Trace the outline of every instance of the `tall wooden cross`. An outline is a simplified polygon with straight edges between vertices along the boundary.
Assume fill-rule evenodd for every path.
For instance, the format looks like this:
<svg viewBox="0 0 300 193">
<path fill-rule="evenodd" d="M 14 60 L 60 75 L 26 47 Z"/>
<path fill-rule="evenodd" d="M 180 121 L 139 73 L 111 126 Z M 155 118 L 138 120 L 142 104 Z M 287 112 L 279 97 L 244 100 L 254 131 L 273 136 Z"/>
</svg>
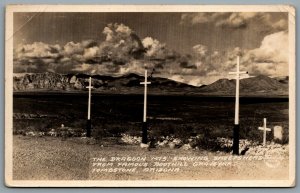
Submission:
<svg viewBox="0 0 300 193">
<path fill-rule="evenodd" d="M 147 70 L 145 70 L 145 78 L 144 82 L 139 83 L 142 84 L 144 84 L 144 102 L 143 117 L 142 134 L 142 142 L 143 144 L 147 144 L 147 85 L 152 83 L 150 82 L 148 82 L 147 79 Z"/>
<path fill-rule="evenodd" d="M 89 86 L 85 87 L 89 89 L 88 104 L 88 109 L 87 124 L 87 128 L 86 135 L 87 137 L 91 137 L 91 88 L 92 90 L 93 86 L 91 86 L 91 77 L 89 77 Z"/>
<path fill-rule="evenodd" d="M 263 131 L 263 146 L 267 145 L 266 144 L 266 137 L 267 131 L 271 131 L 271 129 L 266 127 L 266 118 L 264 118 L 263 121 L 264 125 L 263 123 L 263 127 L 259 127 L 258 129 Z"/>
<path fill-rule="evenodd" d="M 237 68 L 236 72 L 229 72 L 230 75 L 236 75 L 236 85 L 235 102 L 235 117 L 234 122 L 233 139 L 233 154 L 238 155 L 239 153 L 239 84 L 240 76 L 241 74 L 245 74 L 249 73 L 245 71 L 240 71 L 239 68 L 240 59 L 238 55 L 237 57 Z"/>
</svg>

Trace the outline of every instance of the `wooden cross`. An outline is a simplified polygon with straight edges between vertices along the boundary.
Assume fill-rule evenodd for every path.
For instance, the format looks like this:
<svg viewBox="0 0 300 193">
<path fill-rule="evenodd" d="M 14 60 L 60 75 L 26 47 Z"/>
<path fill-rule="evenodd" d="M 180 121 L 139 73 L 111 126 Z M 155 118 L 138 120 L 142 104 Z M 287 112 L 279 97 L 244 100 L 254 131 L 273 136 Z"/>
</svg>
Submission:
<svg viewBox="0 0 300 193">
<path fill-rule="evenodd" d="M 91 89 L 95 87 L 91 86 L 91 77 L 89 77 L 89 86 L 85 87 L 89 89 L 88 105 L 88 120 L 90 120 L 91 105 Z"/>
<path fill-rule="evenodd" d="M 89 86 L 85 87 L 89 89 L 88 104 L 88 111 L 87 122 L 87 126 L 86 131 L 87 129 L 86 135 L 87 137 L 91 137 L 91 90 L 93 87 L 91 85 L 91 77 L 89 77 Z"/>
<path fill-rule="evenodd" d="M 240 71 L 239 67 L 240 59 L 238 55 L 237 58 L 237 68 L 236 72 L 229 72 L 230 75 L 236 75 L 236 85 L 235 102 L 235 115 L 234 124 L 233 141 L 233 154 L 239 155 L 239 84 L 240 76 L 241 74 L 245 74 L 249 73 L 245 71 Z"/>
<path fill-rule="evenodd" d="M 147 70 L 145 70 L 145 81 L 140 83 L 140 84 L 144 84 L 144 109 L 143 118 L 143 122 L 146 122 L 146 116 L 147 102 L 147 85 L 150 84 L 151 84 L 151 82 L 147 82 Z"/>
<path fill-rule="evenodd" d="M 147 144 L 147 123 L 146 125 L 147 117 L 147 85 L 152 83 L 150 82 L 148 82 L 147 79 L 147 70 L 145 70 L 145 78 L 144 82 L 139 83 L 144 85 L 144 101 L 143 118 L 143 127 L 142 132 L 143 130 L 142 139 L 142 143 Z"/>
<path fill-rule="evenodd" d="M 266 127 L 266 118 L 263 119 L 264 124 L 263 127 L 258 127 L 258 129 L 263 131 L 263 146 L 267 145 L 266 144 L 266 137 L 267 131 L 271 131 L 271 129 Z"/>
<path fill-rule="evenodd" d="M 230 75 L 236 75 L 236 86 L 235 103 L 235 115 L 234 124 L 237 125 L 239 124 L 239 86 L 240 74 L 246 74 L 249 72 L 243 71 L 239 71 L 239 65 L 240 59 L 238 55 L 237 60 L 237 68 L 236 72 L 229 72 Z"/>
</svg>

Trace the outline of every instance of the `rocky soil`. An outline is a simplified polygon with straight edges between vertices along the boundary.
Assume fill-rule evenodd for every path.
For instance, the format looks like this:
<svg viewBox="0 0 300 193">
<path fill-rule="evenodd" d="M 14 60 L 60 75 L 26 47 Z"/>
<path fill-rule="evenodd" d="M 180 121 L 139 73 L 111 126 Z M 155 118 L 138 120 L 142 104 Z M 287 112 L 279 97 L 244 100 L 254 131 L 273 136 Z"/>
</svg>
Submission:
<svg viewBox="0 0 300 193">
<path fill-rule="evenodd" d="M 239 146 L 240 154 L 245 155 L 259 156 L 263 156 L 266 151 L 272 151 L 274 150 L 286 155 L 288 155 L 288 144 L 284 144 L 284 145 L 272 142 L 267 142 L 266 146 L 264 146 L 258 142 L 244 139 L 240 139 L 240 144 Z M 149 147 L 156 148 L 169 148 L 174 149 L 178 148 L 185 150 L 197 150 L 202 149 L 200 140 L 200 136 L 191 137 L 184 143 L 181 139 L 170 136 L 165 137 L 161 137 L 161 139 L 150 144 L 152 142 L 149 142 Z M 232 139 L 218 137 L 213 140 L 209 140 L 214 147 L 215 152 L 219 153 L 220 152 L 226 152 L 232 154 L 231 148 L 233 143 Z M 121 141 L 127 144 L 133 145 L 137 145 L 141 143 L 141 137 L 135 136 L 131 136 L 127 134 L 122 134 Z"/>
<path fill-rule="evenodd" d="M 288 146 L 279 146 L 275 144 L 270 144 L 263 149 L 275 148 L 284 149 L 286 153 L 280 163 L 273 167 L 266 165 L 266 160 L 248 160 L 249 156 L 233 156 L 229 153 L 208 151 L 200 149 L 185 149 L 185 144 L 177 148 L 171 148 L 168 146 L 161 148 L 154 148 L 149 151 L 141 148 L 137 145 L 121 145 L 109 140 L 104 140 L 96 142 L 92 139 L 88 139 L 84 137 L 70 138 L 63 139 L 59 137 L 42 136 L 44 137 L 14 135 L 13 140 L 13 179 L 18 180 L 114 180 L 188 180 L 246 180 L 261 180 L 265 179 L 272 180 L 280 180 L 288 178 L 289 165 L 288 164 Z M 186 160 L 181 162 L 186 162 L 186 166 L 180 166 L 180 172 L 151 172 L 153 173 L 137 172 L 133 173 L 127 172 L 121 172 L 113 173 L 103 172 L 98 175 L 92 173 L 91 158 L 98 157 L 108 159 L 113 156 L 116 157 L 147 157 L 147 163 L 154 166 L 156 162 L 177 164 L 179 160 Z M 249 150 L 249 154 L 259 154 L 259 150 L 263 148 L 259 145 Z M 201 157 L 205 161 L 188 161 L 189 158 L 195 159 Z M 215 162 L 215 159 L 222 159 L 226 165 L 219 166 L 218 163 L 223 163 L 223 161 Z M 165 157 L 166 161 L 160 160 Z"/>
</svg>

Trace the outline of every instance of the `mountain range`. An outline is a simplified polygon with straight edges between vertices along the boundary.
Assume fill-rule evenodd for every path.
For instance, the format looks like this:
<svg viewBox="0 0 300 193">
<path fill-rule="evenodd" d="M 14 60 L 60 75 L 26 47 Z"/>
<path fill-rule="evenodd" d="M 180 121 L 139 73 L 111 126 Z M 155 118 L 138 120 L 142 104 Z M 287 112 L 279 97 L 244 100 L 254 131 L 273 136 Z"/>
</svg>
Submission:
<svg viewBox="0 0 300 193">
<path fill-rule="evenodd" d="M 18 75 L 13 77 L 13 88 L 14 92 L 36 92 L 41 91 L 64 92 L 76 92 L 85 91 L 88 84 L 89 75 L 83 74 L 66 74 L 66 75 L 49 72 L 44 73 L 28 74 Z M 224 79 L 220 79 L 211 84 L 198 87 L 190 85 L 165 78 L 155 77 L 149 77 L 148 81 L 152 82 L 149 86 L 149 94 L 172 94 L 195 95 L 220 95 L 225 96 L 234 95 L 235 91 L 235 80 Z M 138 94 L 143 93 L 144 86 L 139 83 L 144 81 L 144 77 L 136 74 L 129 74 L 117 77 L 100 75 L 92 75 L 92 85 L 94 88 L 93 92 L 101 93 L 122 94 Z M 242 79 L 240 81 L 240 94 L 247 96 L 288 96 L 288 77 L 278 77 L 272 78 L 267 76 L 259 75 L 259 76 Z"/>
</svg>

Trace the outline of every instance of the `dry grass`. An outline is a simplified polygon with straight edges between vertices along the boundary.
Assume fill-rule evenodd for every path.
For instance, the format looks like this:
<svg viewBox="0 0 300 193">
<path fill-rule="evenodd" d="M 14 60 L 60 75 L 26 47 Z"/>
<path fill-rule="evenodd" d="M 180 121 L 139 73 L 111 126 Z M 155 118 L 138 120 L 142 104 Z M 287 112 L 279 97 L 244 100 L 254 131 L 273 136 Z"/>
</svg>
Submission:
<svg viewBox="0 0 300 193">
<path fill-rule="evenodd" d="M 173 179 L 190 180 L 229 179 L 237 180 L 246 179 L 258 180 L 261 179 L 288 179 L 288 161 L 286 156 L 278 168 L 268 168 L 263 161 L 234 161 L 232 166 L 215 167 L 211 166 L 204 166 L 192 167 L 192 162 L 188 162 L 188 167 L 182 167 L 180 172 L 176 173 L 145 173 L 141 172 L 131 173 L 125 172 L 92 174 L 91 158 L 96 157 L 104 157 L 108 159 L 112 156 L 132 156 L 147 156 L 147 158 L 165 156 L 171 159 L 175 156 L 208 156 L 211 160 L 215 155 L 224 156 L 230 156 L 230 154 L 205 151 L 203 150 L 190 150 L 163 148 L 147 150 L 143 149 L 136 145 L 122 145 L 111 139 L 105 139 L 99 144 L 88 143 L 80 138 L 68 138 L 64 140 L 60 138 L 48 137 L 40 137 L 22 136 L 18 135 L 13 137 L 13 178 L 17 180 L 107 180 L 169 180 Z M 155 160 L 149 160 L 148 164 L 153 164 Z"/>
</svg>

